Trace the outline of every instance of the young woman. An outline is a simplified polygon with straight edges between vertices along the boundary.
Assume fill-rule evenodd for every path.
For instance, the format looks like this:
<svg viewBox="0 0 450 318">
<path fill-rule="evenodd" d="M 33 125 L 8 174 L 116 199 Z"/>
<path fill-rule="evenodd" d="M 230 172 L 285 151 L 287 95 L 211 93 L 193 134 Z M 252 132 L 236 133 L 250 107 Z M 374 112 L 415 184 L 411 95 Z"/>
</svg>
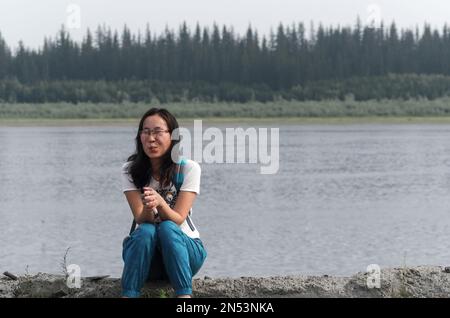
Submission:
<svg viewBox="0 0 450 318">
<path fill-rule="evenodd" d="M 191 160 L 186 159 L 179 162 L 172 161 L 172 148 L 180 141 L 171 139 L 172 132 L 178 127 L 178 123 L 174 116 L 165 109 L 152 108 L 144 114 L 139 123 L 139 128 L 136 138 L 136 151 L 122 167 L 123 185 L 123 190 L 132 212 L 134 219 L 138 225 L 137 229 L 124 241 L 123 252 L 124 267 L 122 277 L 122 297 L 139 297 L 141 288 L 154 270 L 165 272 L 178 297 L 192 297 L 192 278 L 200 269 L 207 255 L 199 234 L 192 221 L 191 215 L 193 203 L 200 190 L 200 180 L 201 170 L 199 164 Z M 162 259 L 162 269 L 154 266 L 159 254 Z M 183 181 L 177 184 L 174 180 L 180 180 L 180 176 Z"/>
</svg>

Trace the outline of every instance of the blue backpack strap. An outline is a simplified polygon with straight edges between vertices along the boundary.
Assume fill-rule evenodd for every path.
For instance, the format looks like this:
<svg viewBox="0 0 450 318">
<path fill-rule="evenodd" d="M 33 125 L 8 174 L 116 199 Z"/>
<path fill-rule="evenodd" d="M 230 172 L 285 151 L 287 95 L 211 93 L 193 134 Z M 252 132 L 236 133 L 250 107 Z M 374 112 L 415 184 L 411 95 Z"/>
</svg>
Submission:
<svg viewBox="0 0 450 318">
<path fill-rule="evenodd" d="M 173 182 L 178 193 L 184 180 L 184 172 L 183 174 L 184 169 L 183 168 L 186 163 L 187 162 L 185 158 L 182 158 L 177 164 L 176 172 L 175 173 L 173 178 Z"/>
<path fill-rule="evenodd" d="M 182 184 L 184 180 L 184 172 L 183 174 L 184 169 L 183 168 L 186 164 L 187 160 L 183 158 L 177 163 L 177 167 L 176 172 L 174 175 L 173 182 L 175 185 L 178 194 L 180 190 Z M 190 210 L 189 213 L 186 219 L 187 222 L 192 231 L 195 231 L 195 228 L 190 218 L 191 212 Z"/>
</svg>

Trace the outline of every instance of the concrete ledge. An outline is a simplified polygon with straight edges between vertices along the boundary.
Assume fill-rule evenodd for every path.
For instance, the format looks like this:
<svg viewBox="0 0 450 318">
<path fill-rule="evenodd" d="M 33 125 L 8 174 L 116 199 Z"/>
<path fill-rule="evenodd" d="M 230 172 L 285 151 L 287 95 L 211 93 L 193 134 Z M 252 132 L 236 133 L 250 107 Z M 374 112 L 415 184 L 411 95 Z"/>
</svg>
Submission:
<svg viewBox="0 0 450 318">
<path fill-rule="evenodd" d="M 358 273 L 350 277 L 314 276 L 258 277 L 224 278 L 204 278 L 194 279 L 193 283 L 194 297 L 242 298 L 260 297 L 264 298 L 283 297 L 347 297 L 351 298 L 364 297 L 450 297 L 450 268 L 437 266 L 420 266 L 417 267 L 382 269 L 381 274 L 380 288 L 367 288 L 367 282 L 369 277 L 367 273 Z M 83 278 L 81 288 L 68 288 L 64 276 L 40 273 L 32 276 L 20 276 L 16 281 L 4 276 L 0 280 L 0 297 L 69 297 L 77 298 L 120 297 L 120 278 Z M 167 283 L 147 283 L 143 290 L 143 297 L 173 297 L 173 290 Z"/>
</svg>

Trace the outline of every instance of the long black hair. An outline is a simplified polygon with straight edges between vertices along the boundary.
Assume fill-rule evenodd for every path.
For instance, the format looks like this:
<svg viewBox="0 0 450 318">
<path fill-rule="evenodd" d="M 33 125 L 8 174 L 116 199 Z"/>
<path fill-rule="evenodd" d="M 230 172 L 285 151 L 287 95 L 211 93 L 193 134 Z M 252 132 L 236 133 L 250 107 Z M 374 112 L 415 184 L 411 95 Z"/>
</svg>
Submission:
<svg viewBox="0 0 450 318">
<path fill-rule="evenodd" d="M 130 156 L 127 161 L 131 163 L 128 166 L 128 173 L 132 180 L 131 180 L 138 189 L 140 189 L 148 184 L 153 172 L 150 159 L 144 151 L 140 136 L 145 119 L 150 116 L 157 115 L 164 119 L 167 125 L 171 136 L 173 131 L 179 127 L 177 120 L 167 109 L 161 108 L 150 108 L 142 117 L 139 124 L 139 128 L 135 139 L 136 147 L 135 153 Z M 161 187 L 165 187 L 169 186 L 171 182 L 176 169 L 176 162 L 173 161 L 171 155 L 173 147 L 179 142 L 179 139 L 171 141 L 171 145 L 165 154 L 163 155 L 162 162 L 158 175 L 160 176 L 160 183 Z"/>
</svg>

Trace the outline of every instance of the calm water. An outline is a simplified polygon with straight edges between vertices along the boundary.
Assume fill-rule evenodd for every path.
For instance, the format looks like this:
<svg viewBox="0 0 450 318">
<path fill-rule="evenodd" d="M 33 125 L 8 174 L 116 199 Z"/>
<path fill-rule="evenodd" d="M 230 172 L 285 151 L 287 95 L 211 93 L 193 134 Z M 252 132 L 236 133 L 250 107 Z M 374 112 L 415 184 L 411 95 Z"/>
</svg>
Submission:
<svg viewBox="0 0 450 318">
<path fill-rule="evenodd" d="M 374 263 L 384 266 L 431 264 L 443 265 L 450 264 L 450 125 L 380 125 L 294 126 L 282 125 L 280 129 L 280 170 L 276 175 L 260 175 L 258 165 L 218 165 L 202 164 L 201 193 L 194 206 L 194 218 L 210 255 L 199 275 L 228 276 L 307 274 L 323 274 L 346 275 L 365 270 L 368 265 Z M 81 266 L 82 275 L 108 274 L 119 277 L 122 269 L 121 242 L 129 230 L 131 213 L 121 191 L 120 166 L 133 149 L 135 127 L 0 127 L 0 270 L 18 273 L 43 271 L 61 273 L 61 264 L 66 248 L 71 247 L 66 260 Z"/>
</svg>

